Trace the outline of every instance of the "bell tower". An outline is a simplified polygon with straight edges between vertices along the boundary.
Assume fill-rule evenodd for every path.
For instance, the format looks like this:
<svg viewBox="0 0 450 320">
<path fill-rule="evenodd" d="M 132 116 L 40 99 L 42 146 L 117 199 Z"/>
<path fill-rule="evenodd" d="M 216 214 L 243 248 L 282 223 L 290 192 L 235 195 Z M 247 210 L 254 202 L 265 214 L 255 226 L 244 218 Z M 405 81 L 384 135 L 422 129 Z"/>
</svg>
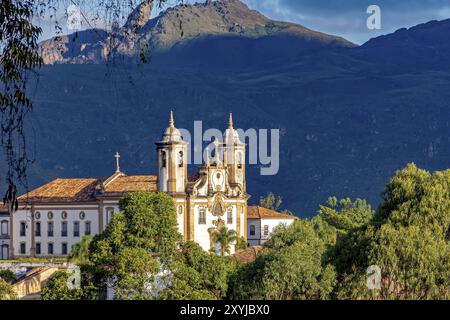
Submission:
<svg viewBox="0 0 450 320">
<path fill-rule="evenodd" d="M 230 184 L 239 184 L 241 187 L 243 192 L 246 192 L 245 166 L 246 160 L 245 147 L 245 143 L 241 142 L 238 133 L 233 126 L 233 120 L 231 112 L 229 118 L 228 128 L 225 132 L 224 137 L 224 143 L 223 148 L 224 156 L 224 162 L 228 169 L 229 180 Z"/>
<path fill-rule="evenodd" d="M 187 143 L 182 138 L 180 131 L 175 127 L 173 113 L 171 110 L 169 124 L 165 132 L 161 141 L 156 142 L 158 162 L 158 190 L 162 192 L 167 192 L 172 194 L 177 193 L 185 193 L 185 191 L 187 180 Z"/>
</svg>

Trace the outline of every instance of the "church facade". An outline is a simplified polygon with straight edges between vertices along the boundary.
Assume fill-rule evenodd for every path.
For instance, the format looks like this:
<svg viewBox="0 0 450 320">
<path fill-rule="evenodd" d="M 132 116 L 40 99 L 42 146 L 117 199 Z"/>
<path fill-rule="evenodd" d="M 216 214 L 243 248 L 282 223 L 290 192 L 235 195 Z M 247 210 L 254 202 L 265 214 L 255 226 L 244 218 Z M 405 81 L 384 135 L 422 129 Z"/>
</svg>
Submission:
<svg viewBox="0 0 450 320">
<path fill-rule="evenodd" d="M 246 180 L 245 167 L 246 149 L 237 132 L 234 128 L 231 115 L 222 141 L 215 141 L 214 156 L 207 156 L 204 165 L 200 166 L 195 176 L 189 176 L 187 162 L 188 146 L 176 126 L 171 112 L 169 124 L 160 141 L 156 142 L 158 165 L 157 175 L 128 176 L 120 170 L 119 161 L 120 154 L 116 154 L 116 171 L 107 179 L 92 178 L 56 179 L 26 194 L 19 197 L 19 209 L 8 217 L 8 239 L 9 244 L 3 244 L 2 259 L 8 251 L 8 258 L 29 257 L 67 257 L 72 246 L 80 241 L 84 235 L 100 234 L 119 210 L 119 199 L 126 193 L 138 191 L 165 192 L 173 198 L 177 213 L 178 230 L 185 240 L 195 241 L 205 250 L 219 250 L 212 239 L 215 231 L 225 226 L 247 241 L 250 234 L 251 245 L 260 244 L 255 237 L 256 234 L 268 235 L 276 224 L 283 223 L 291 223 L 295 218 L 274 212 L 268 217 L 273 223 L 264 224 L 264 217 L 253 214 L 249 220 L 248 213 L 248 203 L 249 196 L 246 191 Z M 258 225 L 261 230 L 254 232 Z M 230 249 L 234 253 L 234 244 Z"/>
</svg>

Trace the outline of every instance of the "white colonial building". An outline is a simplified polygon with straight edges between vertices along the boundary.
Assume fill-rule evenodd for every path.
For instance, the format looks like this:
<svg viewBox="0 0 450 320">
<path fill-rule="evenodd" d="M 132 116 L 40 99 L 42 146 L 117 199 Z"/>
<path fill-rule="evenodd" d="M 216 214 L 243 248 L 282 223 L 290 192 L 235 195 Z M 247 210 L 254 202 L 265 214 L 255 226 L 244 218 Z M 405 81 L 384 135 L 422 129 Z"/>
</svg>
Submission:
<svg viewBox="0 0 450 320">
<path fill-rule="evenodd" d="M 245 169 L 246 149 L 233 126 L 231 115 L 223 141 L 215 143 L 215 154 L 213 158 L 208 157 L 205 164 L 200 167 L 195 177 L 189 177 L 187 167 L 187 144 L 176 127 L 171 113 L 169 125 L 160 141 L 156 142 L 156 148 L 158 159 L 158 171 L 157 176 L 148 175 L 128 176 L 119 169 L 119 154 L 116 154 L 116 172 L 107 179 L 94 178 L 57 179 L 19 197 L 19 209 L 12 214 L 0 211 L 1 233 L 0 240 L 2 259 L 24 257 L 66 257 L 70 252 L 72 245 L 80 241 L 83 236 L 99 234 L 105 229 L 115 212 L 119 211 L 119 199 L 126 193 L 137 191 L 164 191 L 173 197 L 176 207 L 179 233 L 187 240 L 197 241 L 205 250 L 215 249 L 212 236 L 217 229 L 224 225 L 231 230 L 235 230 L 238 236 L 247 239 L 250 245 L 264 243 L 274 226 L 280 223 L 291 223 L 295 218 L 265 209 L 248 207 L 247 203 L 249 196 L 246 192 L 246 178 Z"/>
</svg>

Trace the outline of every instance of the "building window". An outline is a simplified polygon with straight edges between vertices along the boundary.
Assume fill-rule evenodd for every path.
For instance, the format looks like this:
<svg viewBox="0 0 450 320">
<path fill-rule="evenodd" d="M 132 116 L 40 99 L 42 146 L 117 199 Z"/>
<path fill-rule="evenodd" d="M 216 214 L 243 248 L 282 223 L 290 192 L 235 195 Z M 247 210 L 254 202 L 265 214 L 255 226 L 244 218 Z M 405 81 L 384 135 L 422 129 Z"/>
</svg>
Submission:
<svg viewBox="0 0 450 320">
<path fill-rule="evenodd" d="M 20 236 L 26 236 L 26 223 L 24 222 L 20 222 Z"/>
<path fill-rule="evenodd" d="M 237 165 L 238 169 L 242 169 L 243 160 L 242 157 L 242 153 L 238 152 L 240 153 L 237 153 Z"/>
<path fill-rule="evenodd" d="M 256 230 L 255 225 L 250 225 L 250 234 L 251 236 L 255 236 L 256 232 Z"/>
<path fill-rule="evenodd" d="M 111 220 L 114 214 L 114 209 L 112 208 L 107 208 L 106 211 L 106 222 L 108 225 Z"/>
<path fill-rule="evenodd" d="M 227 214 L 227 222 L 228 224 L 232 224 L 233 222 L 233 209 L 231 206 L 229 209 L 228 207 Z"/>
<path fill-rule="evenodd" d="M 65 221 L 61 223 L 61 236 L 63 237 L 67 237 L 67 221 L 66 223 Z"/>
<path fill-rule="evenodd" d="M 73 224 L 73 236 L 75 237 L 79 237 L 79 222 L 77 221 L 76 220 Z"/>
<path fill-rule="evenodd" d="M 54 222 L 48 222 L 47 231 L 47 236 L 49 237 L 53 237 L 54 232 L 53 223 Z"/>
<path fill-rule="evenodd" d="M 200 207 L 199 209 L 199 213 L 198 222 L 200 224 L 206 224 L 206 211 L 204 207 Z"/>
<path fill-rule="evenodd" d="M 39 255 L 41 254 L 41 244 L 42 243 L 38 242 L 36 244 L 36 254 Z"/>
<path fill-rule="evenodd" d="M 8 236 L 9 232 L 9 225 L 8 221 L 2 221 L 1 224 L 1 235 L 4 236 Z"/>
<path fill-rule="evenodd" d="M 181 214 L 179 215 L 183 214 L 183 207 L 184 206 L 180 205 L 178 207 L 178 214 Z"/>
<path fill-rule="evenodd" d="M 26 246 L 25 242 L 21 242 L 23 243 L 20 243 L 20 254 L 26 254 Z"/>
<path fill-rule="evenodd" d="M 90 221 L 86 221 L 85 224 L 85 235 L 91 235 L 91 223 Z"/>
<path fill-rule="evenodd" d="M 268 236 L 269 234 L 269 226 L 268 225 L 264 225 L 264 236 Z"/>
<path fill-rule="evenodd" d="M 67 243 L 62 243 L 62 249 L 61 251 L 62 255 L 67 255 Z"/>
<path fill-rule="evenodd" d="M 36 237 L 40 237 L 41 235 L 41 222 L 36 222 L 35 225 L 35 235 Z"/>
<path fill-rule="evenodd" d="M 161 167 L 164 168 L 166 167 L 167 160 L 166 157 L 166 152 L 163 151 L 161 154 Z"/>
<path fill-rule="evenodd" d="M 53 255 L 53 243 L 48 243 L 48 250 L 47 250 L 49 255 Z"/>
<path fill-rule="evenodd" d="M 184 165 L 184 158 L 183 153 L 181 150 L 178 154 L 178 161 L 179 167 L 183 167 Z"/>
</svg>

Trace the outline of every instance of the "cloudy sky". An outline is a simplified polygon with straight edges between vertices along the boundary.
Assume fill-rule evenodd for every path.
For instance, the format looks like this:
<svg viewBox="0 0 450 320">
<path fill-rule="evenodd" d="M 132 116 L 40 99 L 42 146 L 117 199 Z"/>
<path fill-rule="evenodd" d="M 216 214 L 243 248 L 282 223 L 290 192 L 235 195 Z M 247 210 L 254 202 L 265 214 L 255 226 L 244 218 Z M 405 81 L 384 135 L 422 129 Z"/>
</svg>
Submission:
<svg viewBox="0 0 450 320">
<path fill-rule="evenodd" d="M 309 28 L 323 32 L 342 36 L 356 43 L 361 44 L 373 37 L 392 32 L 400 28 L 409 27 L 432 20 L 441 20 L 450 18 L 450 0 L 242 0 L 251 8 L 257 10 L 272 19 L 292 22 L 301 24 Z M 366 23 L 369 16 L 366 9 L 371 5 L 378 5 L 381 10 L 381 30 L 368 30 Z M 44 31 L 41 40 L 53 36 L 54 28 L 46 20 L 40 21 Z M 60 23 L 64 33 L 68 31 L 65 23 Z M 169 0 L 169 5 L 176 4 L 178 0 Z M 64 14 L 59 12 L 59 19 L 64 20 Z M 102 21 L 97 21 L 94 25 L 101 27 Z M 195 0 L 183 0 L 188 3 L 199 2 Z M 158 10 L 154 10 L 153 15 L 158 15 Z M 89 12 L 84 12 L 85 16 L 89 16 Z M 81 29 L 87 28 L 86 23 Z"/>
</svg>

